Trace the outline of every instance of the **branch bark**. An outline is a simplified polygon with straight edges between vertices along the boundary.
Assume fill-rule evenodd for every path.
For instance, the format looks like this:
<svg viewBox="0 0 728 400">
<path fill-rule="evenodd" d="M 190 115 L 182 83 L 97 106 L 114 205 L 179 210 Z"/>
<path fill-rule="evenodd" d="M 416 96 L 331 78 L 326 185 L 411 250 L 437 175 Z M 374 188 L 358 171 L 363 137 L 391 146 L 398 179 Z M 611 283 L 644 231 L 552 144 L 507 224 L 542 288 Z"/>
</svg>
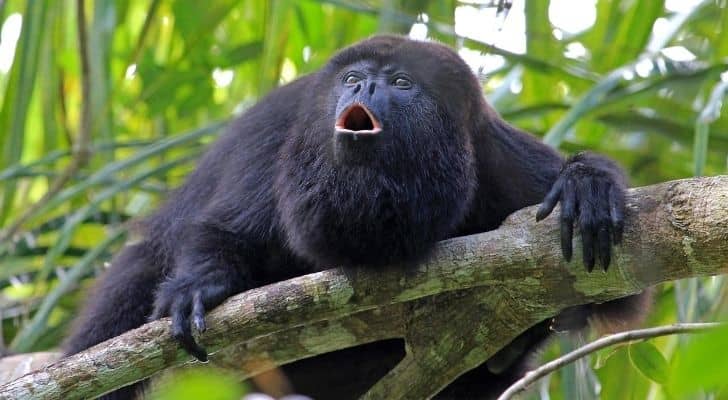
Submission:
<svg viewBox="0 0 728 400">
<path fill-rule="evenodd" d="M 566 263 L 560 254 L 557 218 L 551 217 L 536 224 L 534 206 L 515 213 L 498 230 L 441 242 L 431 259 L 414 270 L 395 267 L 377 271 L 333 269 L 251 290 L 231 298 L 208 315 L 208 330 L 199 340 L 211 353 L 211 360 L 224 363 L 240 353 L 250 361 L 265 360 L 264 366 L 251 367 L 243 374 L 249 376 L 273 366 L 359 344 L 394 337 L 404 337 L 407 347 L 405 359 L 369 391 L 367 398 L 412 399 L 428 398 L 465 371 L 479 364 L 525 329 L 566 307 L 592 302 L 602 302 L 633 294 L 657 283 L 684 278 L 728 273 L 728 176 L 673 181 L 630 191 L 624 244 L 617 249 L 609 272 L 586 273 L 577 250 L 572 263 Z M 169 336 L 168 319 L 146 325 L 0 387 L 0 398 L 70 399 L 91 398 L 191 360 Z"/>
</svg>

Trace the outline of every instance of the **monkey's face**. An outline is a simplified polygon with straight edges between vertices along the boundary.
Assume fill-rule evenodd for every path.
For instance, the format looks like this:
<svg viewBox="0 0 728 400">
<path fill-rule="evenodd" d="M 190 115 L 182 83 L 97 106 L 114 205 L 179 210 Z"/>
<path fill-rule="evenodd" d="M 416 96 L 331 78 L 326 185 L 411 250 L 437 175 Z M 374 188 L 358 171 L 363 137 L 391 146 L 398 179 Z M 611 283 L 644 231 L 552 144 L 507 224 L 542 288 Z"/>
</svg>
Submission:
<svg viewBox="0 0 728 400">
<path fill-rule="evenodd" d="M 482 95 L 471 71 L 455 53 L 441 45 L 410 41 L 402 38 L 380 37 L 363 42 L 340 52 L 317 74 L 315 84 L 302 100 L 299 124 L 291 133 L 281 153 L 281 167 L 277 183 L 278 205 L 289 244 L 299 253 L 320 265 L 383 264 L 424 258 L 434 243 L 452 233 L 464 216 L 475 188 L 474 154 L 471 143 L 474 109 Z"/>
<path fill-rule="evenodd" d="M 333 132 L 333 146 L 335 159 L 341 163 L 362 163 L 373 162 L 386 151 L 391 151 L 387 147 L 395 144 L 416 127 L 409 123 L 405 110 L 411 107 L 417 107 L 416 103 L 421 94 L 421 89 L 410 75 L 399 66 L 393 65 L 380 65 L 370 60 L 366 60 L 344 67 L 336 77 L 336 81 L 332 92 L 335 102 Z"/>
<path fill-rule="evenodd" d="M 334 117 L 329 120 L 334 161 L 341 166 L 367 165 L 391 168 L 412 157 L 418 157 L 415 150 L 451 145 L 457 142 L 464 145 L 468 138 L 460 128 L 458 118 L 447 113 L 444 108 L 438 106 L 437 101 L 407 64 L 391 59 L 365 59 L 341 67 L 336 74 L 328 103 L 330 108 L 328 115 Z"/>
<path fill-rule="evenodd" d="M 381 121 L 387 114 L 390 107 L 390 98 L 394 102 L 398 102 L 411 96 L 406 92 L 413 88 L 412 80 L 405 72 L 398 72 L 394 67 L 382 68 L 367 62 L 360 62 L 348 68 L 337 84 L 338 99 L 335 113 L 337 117 L 334 127 L 336 135 L 343 137 L 376 136 L 382 132 L 382 125 Z"/>
</svg>

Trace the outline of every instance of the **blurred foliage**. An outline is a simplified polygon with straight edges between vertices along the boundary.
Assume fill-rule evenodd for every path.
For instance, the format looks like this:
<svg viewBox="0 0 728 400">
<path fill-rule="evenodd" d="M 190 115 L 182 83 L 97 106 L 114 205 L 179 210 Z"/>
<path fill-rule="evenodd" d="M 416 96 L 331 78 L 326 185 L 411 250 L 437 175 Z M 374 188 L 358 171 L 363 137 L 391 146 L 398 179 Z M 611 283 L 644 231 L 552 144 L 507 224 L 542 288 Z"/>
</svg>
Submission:
<svg viewBox="0 0 728 400">
<path fill-rule="evenodd" d="M 57 347 L 86 289 L 127 235 L 125 221 L 151 211 L 189 172 L 206 143 L 212 141 L 226 121 L 275 87 L 320 67 L 334 51 L 377 32 L 405 33 L 426 27 L 427 37 L 450 45 L 467 55 L 483 56 L 500 64 L 484 72 L 483 91 L 507 120 L 542 137 L 567 153 L 589 148 L 617 159 L 628 171 L 635 186 L 700 174 L 726 174 L 728 147 L 728 116 L 720 107 L 728 86 L 728 13 L 726 0 L 704 0 L 683 11 L 670 11 L 661 0 L 596 0 L 596 23 L 575 34 L 557 29 L 550 19 L 552 1 L 516 1 L 509 14 L 495 14 L 496 1 L 415 0 L 275 0 L 271 1 L 205 0 L 90 0 L 85 3 L 86 21 L 78 21 L 77 1 L 6 0 L 0 6 L 0 226 L 15 234 L 0 244 L 0 303 L 3 342 L 13 351 L 31 351 Z M 703 348 L 683 352 L 703 345 L 725 350 L 725 343 L 701 338 L 672 337 L 655 340 L 646 345 L 621 347 L 572 367 L 566 368 L 549 380 L 551 398 L 668 399 L 666 369 L 691 372 L 696 379 L 676 383 L 675 393 L 692 393 L 702 385 L 720 386 L 711 376 L 728 376 L 728 366 L 707 363 L 711 353 Z M 667 284 L 659 292 L 649 324 L 718 319 L 728 308 L 724 277 Z M 494 16 L 478 25 L 495 32 L 491 24 L 506 24 L 520 12 L 525 18 L 525 53 L 508 50 L 491 41 L 462 36 L 455 16 L 487 10 Z M 40 203 L 36 204 L 79 154 L 88 151 L 92 157 Z M 81 22 L 87 30 L 89 75 L 83 76 L 77 31 Z M 81 142 L 82 100 L 86 100 L 90 111 L 90 142 Z M 569 345 L 563 340 L 545 352 L 551 358 Z M 90 83 L 90 97 L 82 99 L 84 78 Z M 695 398 L 717 398 L 720 392 L 704 392 Z M 689 52 L 690 58 L 675 57 L 676 50 Z M 22 22 L 18 43 L 13 34 Z"/>
<path fill-rule="evenodd" d="M 150 400 L 237 400 L 247 392 L 247 388 L 236 380 L 235 376 L 218 369 L 196 367 L 165 375 L 159 382 L 155 382 L 152 391 L 146 396 Z"/>
<path fill-rule="evenodd" d="M 728 370 L 728 359 L 717 355 L 728 346 L 728 328 L 723 328 L 704 334 L 700 334 L 689 338 L 684 350 L 677 354 L 673 361 L 673 367 L 670 373 L 670 378 L 667 382 L 667 392 L 673 396 L 680 398 L 689 396 L 693 397 L 698 392 L 714 392 L 716 399 L 724 399 L 728 397 L 728 388 L 725 377 Z"/>
</svg>

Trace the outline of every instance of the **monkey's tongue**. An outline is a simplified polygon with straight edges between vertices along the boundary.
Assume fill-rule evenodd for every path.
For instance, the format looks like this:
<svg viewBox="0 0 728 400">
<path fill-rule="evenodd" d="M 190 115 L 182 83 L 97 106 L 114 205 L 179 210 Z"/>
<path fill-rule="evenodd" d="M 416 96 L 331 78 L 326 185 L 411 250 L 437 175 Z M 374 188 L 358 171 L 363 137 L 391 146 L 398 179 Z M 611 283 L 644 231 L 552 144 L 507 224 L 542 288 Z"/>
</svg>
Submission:
<svg viewBox="0 0 728 400">
<path fill-rule="evenodd" d="M 335 128 L 337 132 L 341 132 L 361 134 L 375 134 L 381 132 L 381 125 L 368 109 L 364 106 L 362 104 L 356 103 L 344 110 L 336 123 Z"/>
</svg>

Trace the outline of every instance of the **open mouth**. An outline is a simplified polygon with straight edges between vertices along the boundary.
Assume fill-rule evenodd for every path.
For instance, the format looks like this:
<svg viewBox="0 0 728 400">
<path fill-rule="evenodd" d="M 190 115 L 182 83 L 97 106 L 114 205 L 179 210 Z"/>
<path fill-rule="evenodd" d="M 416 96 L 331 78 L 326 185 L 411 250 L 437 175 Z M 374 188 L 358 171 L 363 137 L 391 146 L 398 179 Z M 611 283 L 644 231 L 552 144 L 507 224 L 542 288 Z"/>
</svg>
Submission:
<svg viewBox="0 0 728 400">
<path fill-rule="evenodd" d="M 377 134 L 382 131 L 381 124 L 365 106 L 359 103 L 354 103 L 342 112 L 336 122 L 335 127 L 337 133 L 366 134 Z"/>
</svg>

